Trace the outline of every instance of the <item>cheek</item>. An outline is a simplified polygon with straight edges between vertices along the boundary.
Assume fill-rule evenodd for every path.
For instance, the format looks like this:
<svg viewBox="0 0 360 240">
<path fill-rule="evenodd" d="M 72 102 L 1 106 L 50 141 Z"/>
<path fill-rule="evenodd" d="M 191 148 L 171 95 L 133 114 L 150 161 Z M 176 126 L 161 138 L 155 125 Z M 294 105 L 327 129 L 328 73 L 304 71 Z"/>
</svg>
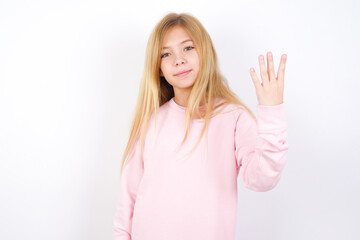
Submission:
<svg viewBox="0 0 360 240">
<path fill-rule="evenodd" d="M 160 70 L 163 74 L 165 71 L 164 66 L 161 62 L 160 66 Z"/>
<path fill-rule="evenodd" d="M 164 75 L 168 74 L 169 70 L 169 68 L 165 62 L 162 62 L 160 66 L 160 68 Z"/>
<path fill-rule="evenodd" d="M 194 53 L 194 54 L 191 59 L 192 63 L 193 64 L 197 66 L 199 66 L 199 58 L 197 54 L 198 53 Z"/>
</svg>

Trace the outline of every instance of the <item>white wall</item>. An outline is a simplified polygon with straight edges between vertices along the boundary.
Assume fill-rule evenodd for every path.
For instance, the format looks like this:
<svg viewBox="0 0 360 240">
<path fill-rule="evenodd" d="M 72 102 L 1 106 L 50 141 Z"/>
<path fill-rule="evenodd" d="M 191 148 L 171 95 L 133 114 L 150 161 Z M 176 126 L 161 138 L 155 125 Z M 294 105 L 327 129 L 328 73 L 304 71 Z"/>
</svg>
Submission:
<svg viewBox="0 0 360 240">
<path fill-rule="evenodd" d="M 273 51 L 276 70 L 282 53 L 286 53 L 288 57 L 285 76 L 284 102 L 288 124 L 288 161 L 279 184 L 273 191 L 260 193 L 245 189 L 239 181 L 239 200 L 237 238 L 242 240 L 359 239 L 360 206 L 360 181 L 359 118 L 360 100 L 358 95 L 360 86 L 359 47 L 360 34 L 359 1 L 287 1 L 283 0 L 243 1 L 171 1 L 167 0 L 147 1 L 17 1 L 0 1 L 0 202 L 0 240 L 26 239 L 79 240 L 112 239 L 112 222 L 118 196 L 120 163 L 130 128 L 130 122 L 143 68 L 146 43 L 152 29 L 160 18 L 170 11 L 191 13 L 201 21 L 211 36 L 219 57 L 220 67 L 233 89 L 255 113 L 257 101 L 255 90 L 248 69 L 254 66 L 259 77 L 258 55 Z"/>
</svg>

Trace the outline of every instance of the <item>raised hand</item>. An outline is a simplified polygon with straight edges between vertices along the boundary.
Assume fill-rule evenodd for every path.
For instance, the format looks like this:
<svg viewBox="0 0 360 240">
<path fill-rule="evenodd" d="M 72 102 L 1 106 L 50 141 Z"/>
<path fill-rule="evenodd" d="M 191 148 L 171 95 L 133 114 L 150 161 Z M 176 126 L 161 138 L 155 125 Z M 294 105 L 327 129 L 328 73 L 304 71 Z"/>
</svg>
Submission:
<svg viewBox="0 0 360 240">
<path fill-rule="evenodd" d="M 284 78 L 285 70 L 285 66 L 287 55 L 283 54 L 281 57 L 277 75 L 275 78 L 275 74 L 272 53 L 268 51 L 267 56 L 267 68 L 265 65 L 265 60 L 263 55 L 259 55 L 260 74 L 261 76 L 262 82 L 261 84 L 255 72 L 254 68 L 250 68 L 250 74 L 252 78 L 254 85 L 256 89 L 256 93 L 259 105 L 277 105 L 283 103 Z"/>
</svg>

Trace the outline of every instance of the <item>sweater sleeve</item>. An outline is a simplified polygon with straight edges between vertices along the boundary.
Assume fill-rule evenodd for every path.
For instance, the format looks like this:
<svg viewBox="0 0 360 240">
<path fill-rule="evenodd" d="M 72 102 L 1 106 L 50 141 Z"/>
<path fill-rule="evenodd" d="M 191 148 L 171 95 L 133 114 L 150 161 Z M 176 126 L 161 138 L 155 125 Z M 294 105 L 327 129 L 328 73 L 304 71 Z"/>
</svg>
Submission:
<svg viewBox="0 0 360 240">
<path fill-rule="evenodd" d="M 242 111 L 237 118 L 235 134 L 235 154 L 238 171 L 240 167 L 240 177 L 243 184 L 246 188 L 256 191 L 261 192 L 273 189 L 279 182 L 281 174 L 286 162 L 286 154 L 288 150 L 288 144 L 286 140 L 287 132 L 287 125 L 284 112 L 284 103 L 270 106 L 262 105 L 257 105 L 258 117 L 258 125 L 246 110 Z"/>
<path fill-rule="evenodd" d="M 134 148 L 132 152 L 126 160 L 123 167 L 123 171 L 120 178 L 120 195 L 117 206 L 113 223 L 113 240 L 131 240 L 132 220 L 133 216 L 133 212 L 137 194 L 138 187 L 143 175 L 143 168 L 140 161 L 140 144 L 138 144 L 139 140 Z"/>
</svg>

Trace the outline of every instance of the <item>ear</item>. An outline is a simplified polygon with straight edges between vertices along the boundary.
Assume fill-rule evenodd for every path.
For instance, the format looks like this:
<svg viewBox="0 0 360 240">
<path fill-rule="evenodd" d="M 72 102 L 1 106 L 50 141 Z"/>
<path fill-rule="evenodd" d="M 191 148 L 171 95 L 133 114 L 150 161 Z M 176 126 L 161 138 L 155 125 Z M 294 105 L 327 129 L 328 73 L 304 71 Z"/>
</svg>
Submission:
<svg viewBox="0 0 360 240">
<path fill-rule="evenodd" d="M 160 76 L 163 77 L 164 76 L 161 70 L 160 71 Z"/>
</svg>

